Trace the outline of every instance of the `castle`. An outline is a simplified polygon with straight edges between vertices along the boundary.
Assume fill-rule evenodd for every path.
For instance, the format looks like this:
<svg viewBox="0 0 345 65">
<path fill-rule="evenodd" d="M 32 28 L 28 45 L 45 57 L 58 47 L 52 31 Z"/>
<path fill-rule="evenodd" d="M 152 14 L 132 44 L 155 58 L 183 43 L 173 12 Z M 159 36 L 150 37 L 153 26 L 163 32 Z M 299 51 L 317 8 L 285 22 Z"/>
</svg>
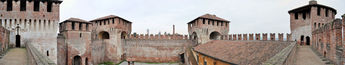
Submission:
<svg viewBox="0 0 345 65">
<path fill-rule="evenodd" d="M 59 20 L 59 7 L 62 1 L 58 0 L 0 0 L 0 14 L 1 15 L 0 22 L 1 27 L 0 30 L 1 34 L 0 39 L 0 53 L 10 47 L 25 47 L 32 46 L 38 49 L 39 52 L 47 57 L 58 65 L 96 65 L 103 62 L 119 62 L 123 61 L 134 62 L 180 62 L 189 65 L 212 65 L 219 64 L 223 65 L 250 64 L 272 64 L 279 63 L 287 65 L 294 62 L 295 56 L 293 56 L 297 45 L 305 46 L 310 46 L 329 60 L 336 65 L 340 65 L 345 63 L 343 58 L 344 52 L 342 50 L 344 41 L 343 36 L 345 28 L 344 15 L 342 20 L 334 18 L 337 12 L 334 8 L 319 4 L 313 0 L 307 5 L 288 11 L 290 15 L 290 25 L 291 33 L 261 33 L 239 34 L 228 34 L 231 21 L 219 17 L 211 14 L 206 14 L 196 18 L 188 22 L 188 35 L 172 34 L 132 34 L 132 22 L 125 19 L 119 16 L 113 15 L 106 16 L 87 21 L 76 18 L 70 18 L 61 22 Z M 283 62 L 275 61 L 270 61 L 275 58 L 284 59 Z M 225 51 L 219 51 L 220 48 L 225 49 Z M 276 56 L 279 54 L 287 56 Z M 292 50 L 290 51 L 283 51 L 285 50 Z"/>
</svg>

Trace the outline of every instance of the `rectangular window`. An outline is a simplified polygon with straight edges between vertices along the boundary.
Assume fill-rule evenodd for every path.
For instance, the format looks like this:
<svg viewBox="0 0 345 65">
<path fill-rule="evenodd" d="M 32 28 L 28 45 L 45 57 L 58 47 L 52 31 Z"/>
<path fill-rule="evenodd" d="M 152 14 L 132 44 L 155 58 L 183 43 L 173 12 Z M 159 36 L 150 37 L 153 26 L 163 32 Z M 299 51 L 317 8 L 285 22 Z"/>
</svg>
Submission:
<svg viewBox="0 0 345 65">
<path fill-rule="evenodd" d="M 221 22 L 221 26 L 223 26 L 223 22 Z"/>
<path fill-rule="evenodd" d="M 52 12 L 52 2 L 48 2 L 47 5 L 47 12 Z"/>
<path fill-rule="evenodd" d="M 212 22 L 212 26 L 213 25 L 216 23 L 214 21 L 210 21 Z"/>
<path fill-rule="evenodd" d="M 306 13 L 303 13 L 303 19 L 306 19 Z"/>
<path fill-rule="evenodd" d="M 327 8 L 326 10 L 325 8 L 326 12 L 325 10 L 325 15 L 327 18 L 329 14 L 327 13 L 329 13 Z"/>
<path fill-rule="evenodd" d="M 75 28 L 75 22 L 72 22 L 72 30 L 76 29 Z"/>
<path fill-rule="evenodd" d="M 7 0 L 7 11 L 12 11 L 13 3 L 12 2 L 14 1 L 10 0 Z"/>
<path fill-rule="evenodd" d="M 208 24 L 210 25 L 210 20 L 208 20 Z"/>
<path fill-rule="evenodd" d="M 207 61 L 205 59 L 204 61 L 204 65 L 207 65 Z"/>
<path fill-rule="evenodd" d="M 79 30 L 82 30 L 82 23 L 79 23 Z"/>
<path fill-rule="evenodd" d="M 40 7 L 40 1 L 36 1 L 38 0 L 34 1 L 34 11 L 39 11 Z"/>
<path fill-rule="evenodd" d="M 298 19 L 298 13 L 294 13 L 296 14 L 294 15 L 296 20 Z"/>
<path fill-rule="evenodd" d="M 205 24 L 205 19 L 201 19 L 203 20 L 203 24 Z"/>
<path fill-rule="evenodd" d="M 89 27 L 87 23 L 86 25 L 86 31 L 88 31 L 88 27 Z"/>
<path fill-rule="evenodd" d="M 113 24 L 115 24 L 115 18 L 113 18 L 112 21 Z"/>
<path fill-rule="evenodd" d="M 20 11 L 25 11 L 26 9 L 26 0 L 21 0 L 20 3 Z"/>
<path fill-rule="evenodd" d="M 320 16 L 320 14 L 321 8 L 319 7 L 317 7 L 317 15 Z"/>
</svg>

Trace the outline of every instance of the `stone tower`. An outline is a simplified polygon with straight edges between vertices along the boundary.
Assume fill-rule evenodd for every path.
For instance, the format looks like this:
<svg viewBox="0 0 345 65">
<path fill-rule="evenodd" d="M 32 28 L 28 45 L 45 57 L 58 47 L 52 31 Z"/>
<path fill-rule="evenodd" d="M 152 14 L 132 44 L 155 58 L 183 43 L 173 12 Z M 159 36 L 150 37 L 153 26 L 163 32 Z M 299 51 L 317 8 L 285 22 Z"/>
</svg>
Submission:
<svg viewBox="0 0 345 65">
<path fill-rule="evenodd" d="M 59 8 L 62 1 L 58 0 L 1 0 L 0 3 L 0 25 L 11 31 L 10 36 L 10 45 L 13 47 L 25 47 L 25 45 L 30 43 L 31 44 L 38 49 L 41 53 L 45 55 L 49 55 L 48 57 L 55 62 L 56 62 L 57 58 L 56 59 L 57 54 L 56 49 L 57 32 L 59 19 Z"/>
<path fill-rule="evenodd" d="M 113 15 L 109 15 L 104 17 L 98 18 L 94 20 L 90 21 L 93 25 L 92 32 L 92 43 L 93 48 L 92 51 L 92 55 L 94 63 L 98 63 L 108 61 L 116 62 L 120 62 L 122 57 L 124 56 L 123 46 L 122 44 L 124 39 L 127 39 L 129 34 L 131 33 L 132 27 L 132 22 L 118 16 Z"/>
<path fill-rule="evenodd" d="M 333 8 L 323 5 L 317 3 L 317 1 L 313 0 L 311 0 L 308 5 L 303 6 L 289 11 L 288 13 L 290 14 L 290 21 L 291 37 L 291 41 L 296 41 L 300 44 L 305 45 L 309 45 L 312 43 L 311 40 L 312 31 L 322 26 L 326 23 L 333 21 L 335 18 L 336 13 L 337 15 L 337 11 Z"/>
<path fill-rule="evenodd" d="M 211 40 L 218 40 L 222 39 L 222 35 L 227 35 L 229 31 L 229 25 L 230 21 L 220 18 L 215 15 L 207 14 L 205 14 L 195 19 L 188 23 L 188 32 L 190 36 L 190 39 L 195 40 L 199 43 L 203 44 Z"/>
<path fill-rule="evenodd" d="M 58 25 L 60 25 L 58 40 L 57 48 L 58 46 L 58 59 L 57 64 L 60 65 L 88 65 L 92 63 L 91 60 L 92 60 L 91 55 L 91 49 L 92 51 L 91 44 L 91 33 L 92 25 L 91 23 L 84 20 L 79 19 L 75 18 L 71 18 L 67 20 L 62 22 Z"/>
</svg>

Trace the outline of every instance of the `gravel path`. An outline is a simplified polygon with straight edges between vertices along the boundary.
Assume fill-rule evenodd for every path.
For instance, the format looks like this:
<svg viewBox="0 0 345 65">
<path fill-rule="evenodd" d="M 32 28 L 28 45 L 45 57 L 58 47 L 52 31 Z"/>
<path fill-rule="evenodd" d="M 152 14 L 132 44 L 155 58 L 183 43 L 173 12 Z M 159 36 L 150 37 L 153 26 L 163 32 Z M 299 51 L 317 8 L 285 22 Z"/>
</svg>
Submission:
<svg viewBox="0 0 345 65">
<path fill-rule="evenodd" d="M 27 53 L 25 48 L 12 48 L 14 49 L 10 49 L 5 56 L 1 59 L 0 60 L 0 65 L 26 65 L 27 63 L 27 57 L 26 53 Z"/>
</svg>

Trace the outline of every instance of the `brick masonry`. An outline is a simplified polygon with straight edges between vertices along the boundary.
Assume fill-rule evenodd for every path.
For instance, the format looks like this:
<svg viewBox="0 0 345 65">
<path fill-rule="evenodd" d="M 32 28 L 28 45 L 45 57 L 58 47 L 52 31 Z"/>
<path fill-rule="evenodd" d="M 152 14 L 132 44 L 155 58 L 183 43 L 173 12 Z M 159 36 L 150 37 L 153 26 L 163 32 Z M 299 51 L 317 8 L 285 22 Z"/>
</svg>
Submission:
<svg viewBox="0 0 345 65">
<path fill-rule="evenodd" d="M 59 12 L 60 5 L 63 1 L 56 1 L 58 0 L 50 1 L 45 1 L 41 0 L 37 1 L 38 5 L 39 5 L 38 10 L 40 11 L 34 11 L 34 1 L 25 1 L 26 7 L 25 5 L 26 10 L 21 11 L 20 6 L 21 1 L 19 0 L 12 0 L 9 2 L 7 2 L 11 0 L 9 0 L 4 1 L 0 1 L 0 26 L 2 26 L 11 31 L 10 36 L 9 34 L 10 40 L 10 46 L 14 47 L 16 44 L 15 43 L 16 39 L 16 35 L 20 35 L 20 47 L 25 47 L 26 43 L 33 43 L 33 47 L 34 46 L 43 54 L 47 54 L 48 51 L 50 55 L 48 59 L 52 59 L 55 63 L 57 60 L 57 45 L 56 45 L 58 24 L 59 20 L 59 16 L 60 10 Z M 9 6 L 8 8 L 7 4 L 12 3 L 12 9 L 8 10 Z M 48 12 L 48 4 L 50 4 L 51 2 L 51 12 Z M 21 27 L 19 28 L 21 29 L 16 29 L 17 26 Z M 19 30 L 19 32 L 16 31 Z"/>
<path fill-rule="evenodd" d="M 9 49 L 9 39 L 10 31 L 1 26 L 0 27 L 0 55 L 5 53 L 6 50 Z"/>
<path fill-rule="evenodd" d="M 312 44 L 312 47 L 318 51 L 322 56 L 328 59 L 332 62 L 338 65 L 342 65 L 344 64 L 344 60 L 341 59 L 345 56 L 344 51 L 343 53 L 342 48 L 344 48 L 344 46 L 342 42 L 342 29 L 344 24 L 342 24 L 342 20 L 340 19 L 335 19 L 333 22 L 327 23 L 319 28 L 313 31 L 313 40 L 311 41 L 315 42 Z"/>
</svg>

